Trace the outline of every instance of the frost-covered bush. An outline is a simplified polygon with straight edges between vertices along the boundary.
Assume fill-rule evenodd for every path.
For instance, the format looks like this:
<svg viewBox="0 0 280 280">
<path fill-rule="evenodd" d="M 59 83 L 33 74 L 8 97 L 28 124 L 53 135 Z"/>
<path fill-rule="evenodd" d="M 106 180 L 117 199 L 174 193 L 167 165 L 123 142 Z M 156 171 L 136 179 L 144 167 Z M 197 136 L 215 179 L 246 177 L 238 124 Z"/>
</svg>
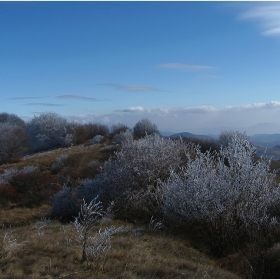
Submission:
<svg viewBox="0 0 280 280">
<path fill-rule="evenodd" d="M 36 151 L 46 149 L 59 146 L 65 146 L 69 143 L 66 143 L 65 138 L 68 133 L 68 123 L 66 119 L 56 114 L 51 112 L 46 112 L 48 113 L 43 113 L 38 116 L 34 116 L 34 117 L 27 125 L 27 131 L 31 139 L 32 148 Z"/>
<path fill-rule="evenodd" d="M 158 133 L 157 126 L 157 125 L 153 123 L 148 119 L 143 119 L 139 121 L 138 121 L 134 127 L 133 130 L 134 132 L 134 136 L 139 137 L 144 137 L 147 133 L 148 135 Z"/>
<path fill-rule="evenodd" d="M 119 124 L 115 124 L 111 126 L 110 130 L 110 134 L 112 135 L 121 134 L 119 133 L 124 132 L 128 130 L 129 129 L 126 125 L 122 123 L 117 123 Z"/>
<path fill-rule="evenodd" d="M 0 177 L 0 182 L 10 183 L 15 176 L 20 175 L 26 175 L 32 173 L 39 172 L 39 171 L 38 167 L 34 166 L 28 166 L 30 165 L 26 166 L 23 169 L 19 170 L 19 169 L 14 167 L 7 169 L 4 170 Z"/>
<path fill-rule="evenodd" d="M 64 155 L 59 156 L 52 165 L 50 170 L 52 173 L 56 173 L 60 171 L 65 167 L 67 159 L 68 159 L 68 155 L 64 154 Z"/>
<path fill-rule="evenodd" d="M 11 125 L 16 125 L 24 127 L 25 126 L 25 122 L 20 118 L 17 115 L 13 114 L 8 114 L 10 113 L 2 112 L 4 113 L 0 113 L 0 123 L 5 123 Z"/>
<path fill-rule="evenodd" d="M 83 127 L 87 134 L 87 139 L 92 139 L 94 136 L 99 135 L 105 136 L 109 133 L 109 129 L 108 126 L 97 123 L 89 123 L 84 125 L 83 126 Z"/>
<path fill-rule="evenodd" d="M 159 178 L 163 180 L 169 177 L 169 168 L 178 169 L 181 164 L 185 161 L 185 152 L 189 146 L 180 140 L 165 139 L 156 133 L 152 135 L 147 135 L 142 139 L 135 141 L 129 137 L 122 143 L 122 147 L 120 151 L 115 153 L 114 158 L 110 158 L 104 165 L 100 173 L 92 180 L 88 182 L 83 186 L 79 188 L 79 194 L 88 194 L 98 192 L 102 201 L 106 200 L 108 202 L 114 200 L 118 206 L 142 211 L 148 211 L 147 208 L 152 208 L 156 207 L 155 202 L 150 196 Z"/>
<path fill-rule="evenodd" d="M 249 151 L 255 152 L 255 149 L 251 142 L 250 137 L 246 135 L 246 132 L 242 133 L 238 131 L 222 131 L 219 137 L 219 141 L 221 146 L 225 148 L 226 147 L 230 146 L 241 147 L 241 146 L 246 148 Z"/>
<path fill-rule="evenodd" d="M 51 212 L 50 210 L 49 216 L 53 218 L 58 218 L 62 220 L 68 220 L 68 221 L 73 219 L 73 216 L 77 215 L 77 214 L 79 210 L 79 205 L 77 199 L 72 195 L 72 191 L 70 187 L 64 185 L 62 190 L 59 191 L 54 197 L 51 203 L 52 205 Z"/>
<path fill-rule="evenodd" d="M 119 133 L 114 136 L 114 142 L 118 144 L 122 144 L 124 142 L 129 141 L 133 141 L 133 136 L 132 132 L 128 129 L 125 131 L 123 131 Z"/>
<path fill-rule="evenodd" d="M 0 177 L 0 183 L 9 183 L 9 182 L 13 177 L 19 173 L 18 168 L 12 167 L 13 168 L 5 169 L 3 172 Z"/>
<path fill-rule="evenodd" d="M 16 158 L 22 156 L 29 149 L 30 141 L 29 137 L 24 127 L 19 125 L 6 123 L 0 123 L 0 163 L 12 158 Z"/>
<path fill-rule="evenodd" d="M 76 216 L 73 225 L 75 226 L 78 236 L 78 241 L 81 243 L 82 247 L 82 261 L 86 260 L 88 255 L 87 254 L 88 240 L 89 236 L 88 235 L 89 233 L 99 220 L 102 219 L 103 215 L 103 209 L 102 204 L 99 200 L 98 202 L 98 197 L 94 198 L 88 205 L 83 199 L 83 202 L 80 207 L 80 211 L 77 217 Z"/>
<path fill-rule="evenodd" d="M 270 160 L 266 158 L 261 158 L 255 162 L 253 154 L 255 150 L 249 142 L 246 136 L 237 132 L 235 136 L 233 132 L 225 148 L 222 147 L 218 154 L 209 152 L 203 153 L 196 147 L 196 155 L 194 158 L 187 154 L 188 159 L 184 167 L 180 167 L 179 172 L 172 169 L 168 180 L 159 184 L 158 193 L 163 203 L 163 210 L 166 216 L 173 220 L 175 219 L 181 222 L 198 222 L 202 224 L 208 229 L 207 234 L 211 244 L 217 249 L 230 244 L 236 246 L 243 236 L 250 236 L 262 233 L 270 226 L 277 224 L 279 222 L 270 213 L 270 209 L 279 204 L 280 198 L 280 186 L 275 183 L 275 173 L 270 172 Z"/>
<path fill-rule="evenodd" d="M 91 144 L 98 144 L 100 143 L 104 140 L 104 136 L 98 135 L 94 136 L 91 140 Z"/>
<path fill-rule="evenodd" d="M 75 195 L 76 199 L 77 199 L 79 200 L 84 199 L 86 203 L 88 203 L 98 196 L 99 198 L 99 200 L 104 201 L 106 200 L 106 197 L 104 195 L 103 181 L 102 176 L 98 175 L 96 175 L 94 179 L 86 179 L 82 184 L 77 187 Z"/>
</svg>

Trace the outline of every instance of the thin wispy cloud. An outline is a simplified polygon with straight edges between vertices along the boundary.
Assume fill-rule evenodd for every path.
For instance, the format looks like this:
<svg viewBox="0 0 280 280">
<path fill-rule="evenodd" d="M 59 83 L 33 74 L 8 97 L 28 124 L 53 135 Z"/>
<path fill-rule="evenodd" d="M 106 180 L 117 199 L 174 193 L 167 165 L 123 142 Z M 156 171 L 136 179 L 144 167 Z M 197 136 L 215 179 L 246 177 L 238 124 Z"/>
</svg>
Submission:
<svg viewBox="0 0 280 280">
<path fill-rule="evenodd" d="M 129 86 L 125 86 L 118 84 L 108 83 L 105 83 L 101 84 L 97 84 L 103 86 L 108 86 L 114 88 L 114 89 L 129 92 L 166 92 L 166 90 L 163 90 L 156 88 L 146 86 L 134 85 Z"/>
<path fill-rule="evenodd" d="M 12 100 L 20 100 L 35 99 L 39 99 L 49 97 L 47 96 L 33 96 L 29 97 L 10 97 L 5 99 Z"/>
<path fill-rule="evenodd" d="M 243 19 L 253 19 L 258 20 L 262 30 L 261 34 L 263 35 L 270 36 L 280 36 L 280 3 L 274 2 L 271 3 L 267 4 L 258 4 L 246 12 L 241 15 L 242 20 Z"/>
<path fill-rule="evenodd" d="M 27 103 L 23 105 L 28 106 L 40 106 L 53 107 L 66 106 L 63 104 L 47 103 Z"/>
<path fill-rule="evenodd" d="M 56 98 L 61 99 L 78 99 L 82 100 L 95 101 L 100 101 L 97 99 L 92 97 L 88 97 L 77 95 L 59 95 L 61 96 L 57 96 Z"/>
<path fill-rule="evenodd" d="M 219 69 L 216 67 L 200 65 L 193 65 L 178 63 L 167 63 L 165 64 L 161 64 L 157 65 L 158 68 L 165 69 L 173 69 L 177 70 L 193 72 L 204 71 L 214 70 Z"/>
</svg>

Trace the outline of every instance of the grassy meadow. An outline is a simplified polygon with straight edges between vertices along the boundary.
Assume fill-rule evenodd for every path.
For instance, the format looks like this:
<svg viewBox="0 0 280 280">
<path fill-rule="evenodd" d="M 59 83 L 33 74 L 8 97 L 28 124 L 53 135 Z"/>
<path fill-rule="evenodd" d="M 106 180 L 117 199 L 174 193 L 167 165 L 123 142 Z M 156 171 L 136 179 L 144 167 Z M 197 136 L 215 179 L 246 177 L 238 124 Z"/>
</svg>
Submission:
<svg viewBox="0 0 280 280">
<path fill-rule="evenodd" d="M 60 189 L 67 178 L 71 180 L 74 188 L 86 178 L 94 177 L 98 172 L 98 168 L 118 150 L 118 146 L 110 145 L 112 139 L 108 138 L 104 144 L 92 145 L 76 145 L 33 154 L 0 166 L 0 175 L 6 169 L 14 167 L 20 169 L 27 165 L 37 166 L 41 173 L 48 174 L 52 180 L 53 191 L 39 203 L 22 205 L 16 201 L 6 202 L 1 198 L 0 219 L 0 278 L 151 278 L 250 278 L 256 276 L 251 260 L 248 260 L 248 256 L 254 257 L 255 251 L 251 248 L 246 249 L 248 254 L 244 254 L 244 251 L 231 253 L 221 257 L 214 256 L 208 248 L 203 229 L 199 226 L 180 228 L 169 226 L 158 229 L 151 224 L 138 220 L 127 220 L 120 217 L 104 219 L 94 227 L 90 233 L 93 237 L 100 230 L 110 227 L 123 227 L 124 230 L 112 236 L 110 242 L 111 250 L 102 258 L 95 261 L 81 261 L 82 253 L 81 245 L 77 241 L 77 234 L 72 223 L 48 218 L 48 214 L 51 208 L 50 202 L 53 195 Z M 62 169 L 54 168 L 55 160 L 63 155 L 67 155 Z M 277 267 L 278 254 L 279 250 L 272 248 L 272 263 Z M 94 165 L 86 165 L 94 160 Z M 279 164 L 275 161 L 274 168 Z M 47 181 L 49 176 L 45 176 Z"/>
</svg>

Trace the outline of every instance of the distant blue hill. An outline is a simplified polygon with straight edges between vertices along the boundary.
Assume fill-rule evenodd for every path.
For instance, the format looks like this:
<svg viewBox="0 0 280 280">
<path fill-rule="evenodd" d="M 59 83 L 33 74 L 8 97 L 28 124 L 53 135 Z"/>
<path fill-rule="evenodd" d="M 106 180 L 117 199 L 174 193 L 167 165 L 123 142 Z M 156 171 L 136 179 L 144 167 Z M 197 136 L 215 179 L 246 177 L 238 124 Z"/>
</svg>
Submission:
<svg viewBox="0 0 280 280">
<path fill-rule="evenodd" d="M 168 137 L 174 134 L 174 132 L 162 131 L 160 131 L 160 134 L 163 136 Z"/>
<path fill-rule="evenodd" d="M 270 143 L 280 141 L 280 134 L 255 134 L 250 137 L 252 141 L 267 143 Z"/>
<path fill-rule="evenodd" d="M 201 139 L 214 140 L 215 138 L 211 136 L 205 135 L 200 135 L 194 134 L 187 132 L 180 132 L 182 133 L 177 133 L 170 136 L 172 138 L 176 138 L 182 136 L 180 137 L 184 137 L 192 139 Z"/>
</svg>

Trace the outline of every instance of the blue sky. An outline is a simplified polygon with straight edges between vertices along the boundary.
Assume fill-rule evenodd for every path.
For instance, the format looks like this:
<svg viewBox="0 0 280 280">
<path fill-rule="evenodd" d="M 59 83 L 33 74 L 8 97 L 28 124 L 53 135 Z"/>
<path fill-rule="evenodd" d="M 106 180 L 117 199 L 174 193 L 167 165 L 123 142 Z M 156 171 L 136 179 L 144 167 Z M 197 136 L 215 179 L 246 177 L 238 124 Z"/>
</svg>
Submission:
<svg viewBox="0 0 280 280">
<path fill-rule="evenodd" d="M 132 127 L 140 118 L 148 118 L 157 124 L 160 131 L 203 133 L 212 133 L 216 134 L 225 129 L 236 129 L 253 133 L 280 133 L 280 2 L 0 2 L 0 112 L 14 113 L 26 120 L 47 111 L 55 112 L 71 120 L 82 122 L 100 122 L 110 125 L 120 121 Z"/>
</svg>

